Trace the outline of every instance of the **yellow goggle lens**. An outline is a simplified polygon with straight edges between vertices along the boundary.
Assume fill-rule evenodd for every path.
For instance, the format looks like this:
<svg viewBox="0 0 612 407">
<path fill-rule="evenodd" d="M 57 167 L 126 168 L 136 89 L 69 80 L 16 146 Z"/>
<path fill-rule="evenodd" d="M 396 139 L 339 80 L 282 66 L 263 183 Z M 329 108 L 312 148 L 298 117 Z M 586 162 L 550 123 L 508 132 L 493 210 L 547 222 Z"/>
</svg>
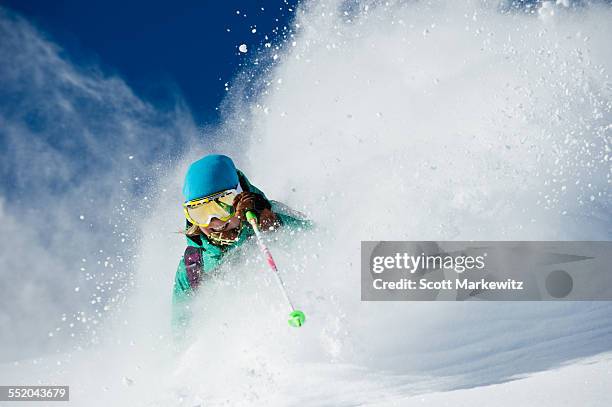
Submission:
<svg viewBox="0 0 612 407">
<path fill-rule="evenodd" d="M 204 227 L 208 227 L 214 217 L 224 222 L 232 218 L 236 212 L 232 204 L 237 194 L 237 190 L 229 190 L 211 196 L 188 202 L 184 204 L 185 215 L 190 222 L 196 225 Z"/>
</svg>

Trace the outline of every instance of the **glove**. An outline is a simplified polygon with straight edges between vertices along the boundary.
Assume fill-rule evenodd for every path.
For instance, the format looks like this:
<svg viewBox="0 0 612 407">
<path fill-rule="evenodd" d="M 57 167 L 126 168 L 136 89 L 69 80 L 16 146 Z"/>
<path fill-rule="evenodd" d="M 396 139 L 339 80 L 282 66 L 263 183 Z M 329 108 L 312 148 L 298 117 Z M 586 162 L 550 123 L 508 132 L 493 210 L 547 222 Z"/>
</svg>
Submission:
<svg viewBox="0 0 612 407">
<path fill-rule="evenodd" d="M 234 198 L 233 205 L 236 211 L 238 218 L 242 221 L 246 221 L 246 212 L 251 211 L 259 216 L 260 212 L 265 209 L 271 209 L 270 203 L 261 195 L 256 193 L 248 192 L 242 192 Z"/>
<path fill-rule="evenodd" d="M 260 194 L 249 192 L 242 192 L 237 195 L 233 202 L 233 205 L 236 211 L 238 218 L 242 221 L 246 221 L 246 212 L 250 211 L 254 212 L 257 216 L 262 229 L 267 230 L 271 228 L 275 228 L 280 225 L 280 222 L 274 213 L 272 212 L 270 203 Z"/>
</svg>

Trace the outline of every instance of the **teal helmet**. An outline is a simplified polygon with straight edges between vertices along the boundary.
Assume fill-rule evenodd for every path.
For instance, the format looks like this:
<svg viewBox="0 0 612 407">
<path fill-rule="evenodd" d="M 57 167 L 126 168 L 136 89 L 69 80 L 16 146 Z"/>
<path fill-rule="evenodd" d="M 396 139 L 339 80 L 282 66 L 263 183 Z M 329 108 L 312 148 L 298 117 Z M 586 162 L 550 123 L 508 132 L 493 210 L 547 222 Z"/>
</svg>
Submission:
<svg viewBox="0 0 612 407">
<path fill-rule="evenodd" d="M 206 156 L 191 164 L 186 174 L 183 189 L 183 194 L 186 202 L 196 199 L 205 197 L 221 191 L 236 188 L 239 183 L 236 167 L 231 159 L 224 155 L 212 154 Z"/>
</svg>

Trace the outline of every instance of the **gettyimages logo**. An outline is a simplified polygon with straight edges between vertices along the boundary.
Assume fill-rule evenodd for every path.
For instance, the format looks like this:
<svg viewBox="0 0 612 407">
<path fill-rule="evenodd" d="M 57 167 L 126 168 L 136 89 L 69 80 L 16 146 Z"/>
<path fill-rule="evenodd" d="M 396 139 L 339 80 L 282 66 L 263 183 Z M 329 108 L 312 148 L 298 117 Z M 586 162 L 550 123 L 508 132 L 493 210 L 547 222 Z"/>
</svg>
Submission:
<svg viewBox="0 0 612 407">
<path fill-rule="evenodd" d="M 405 253 L 397 253 L 393 256 L 374 256 L 372 259 L 372 271 L 375 273 L 381 273 L 386 270 L 391 269 L 403 269 L 413 273 L 419 270 L 451 269 L 458 273 L 462 273 L 467 270 L 478 269 L 482 270 L 485 265 L 484 261 L 486 254 L 474 257 L 470 256 L 458 255 L 454 256 L 446 254 L 427 255 L 423 252 L 416 256 Z"/>
<path fill-rule="evenodd" d="M 612 242 L 402 242 L 362 242 L 362 300 L 452 301 L 473 300 L 602 300 L 612 299 L 612 275 L 610 268 L 612 257 Z"/>
</svg>

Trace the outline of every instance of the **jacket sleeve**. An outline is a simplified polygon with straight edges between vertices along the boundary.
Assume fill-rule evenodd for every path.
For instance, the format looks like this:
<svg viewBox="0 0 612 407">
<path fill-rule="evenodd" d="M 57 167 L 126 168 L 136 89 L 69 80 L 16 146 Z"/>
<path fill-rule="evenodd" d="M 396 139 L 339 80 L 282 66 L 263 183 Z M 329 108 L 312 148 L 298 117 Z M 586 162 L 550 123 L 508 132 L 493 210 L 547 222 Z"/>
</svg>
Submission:
<svg viewBox="0 0 612 407">
<path fill-rule="evenodd" d="M 300 212 L 292 209 L 288 206 L 280 202 L 273 200 L 270 201 L 272 207 L 272 211 L 279 217 L 283 227 L 299 233 L 311 229 L 315 226 L 313 222 Z"/>
<path fill-rule="evenodd" d="M 197 286 L 193 287 L 190 281 L 185 262 L 184 257 L 182 257 L 179 262 L 175 276 L 173 291 L 172 310 L 172 326 L 174 331 L 177 336 L 182 336 L 191 321 L 193 313 L 191 306 L 197 290 Z M 202 252 L 202 274 L 200 278 L 205 278 L 205 275 L 217 268 L 222 262 L 222 253 L 220 249 L 210 247 Z M 198 284 L 202 283 L 201 279 Z"/>
<path fill-rule="evenodd" d="M 287 214 L 279 213 L 275 213 L 280 219 L 283 227 L 299 233 L 305 231 L 312 229 L 314 226 L 313 222 L 307 219 L 301 219 Z"/>
<path fill-rule="evenodd" d="M 184 330 L 187 326 L 191 317 L 190 303 L 194 293 L 189 283 L 184 260 L 182 257 L 179 262 L 175 276 L 173 291 L 172 310 L 172 325 L 175 332 Z"/>
</svg>

